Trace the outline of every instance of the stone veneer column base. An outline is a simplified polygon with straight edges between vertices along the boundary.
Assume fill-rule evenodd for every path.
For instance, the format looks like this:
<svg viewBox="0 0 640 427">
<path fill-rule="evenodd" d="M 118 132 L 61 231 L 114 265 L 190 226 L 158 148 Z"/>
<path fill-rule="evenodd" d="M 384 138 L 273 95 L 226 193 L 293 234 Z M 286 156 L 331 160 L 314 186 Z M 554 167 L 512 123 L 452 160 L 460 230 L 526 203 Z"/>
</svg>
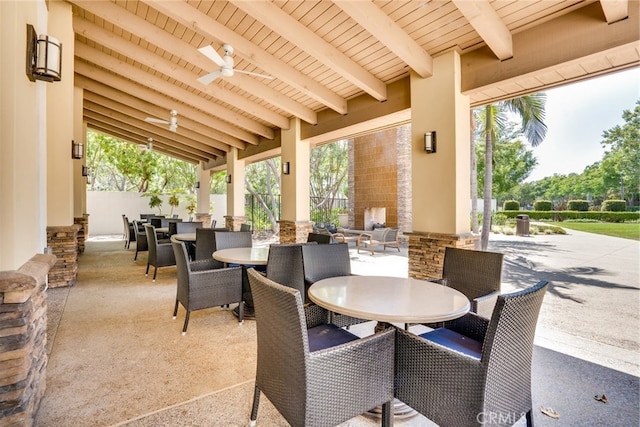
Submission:
<svg viewBox="0 0 640 427">
<path fill-rule="evenodd" d="M 308 235 L 313 229 L 313 222 L 309 221 L 299 221 L 279 220 L 279 241 L 281 244 L 292 243 L 306 243 Z"/>
<path fill-rule="evenodd" d="M 74 224 L 80 225 L 80 228 L 77 234 L 77 248 L 78 254 L 83 253 L 85 248 L 85 240 L 89 234 L 88 227 L 88 220 L 89 214 L 83 214 L 83 217 L 78 217 L 74 218 Z"/>
<path fill-rule="evenodd" d="M 196 213 L 195 216 L 195 222 L 199 222 L 202 221 L 203 223 L 203 228 L 211 228 L 211 222 L 212 218 L 211 214 L 207 213 Z"/>
<path fill-rule="evenodd" d="M 408 260 L 408 273 L 409 277 L 420 279 L 436 279 L 442 277 L 445 248 L 450 247 L 473 249 L 480 236 L 469 233 L 460 235 L 456 234 L 431 233 L 427 232 L 404 232 L 403 234 L 409 238 Z"/>
<path fill-rule="evenodd" d="M 239 231 L 242 224 L 246 223 L 248 217 L 244 216 L 224 216 L 225 222 L 225 228 L 232 231 Z"/>
<path fill-rule="evenodd" d="M 75 224 L 71 226 L 47 226 L 47 245 L 51 250 L 53 255 L 57 256 L 57 261 L 53 268 L 49 271 L 48 282 L 51 288 L 67 286 L 74 286 L 77 276 L 77 259 L 78 253 L 77 244 L 77 235 L 82 226 Z"/>
<path fill-rule="evenodd" d="M 47 355 L 46 349 L 47 331 L 46 275 L 55 262 L 55 256 L 47 254 L 37 254 L 16 271 L 0 271 L 0 334 L 2 341 L 0 348 L 0 399 L 0 426 L 33 426 L 36 414 L 46 388 L 46 377 Z"/>
</svg>

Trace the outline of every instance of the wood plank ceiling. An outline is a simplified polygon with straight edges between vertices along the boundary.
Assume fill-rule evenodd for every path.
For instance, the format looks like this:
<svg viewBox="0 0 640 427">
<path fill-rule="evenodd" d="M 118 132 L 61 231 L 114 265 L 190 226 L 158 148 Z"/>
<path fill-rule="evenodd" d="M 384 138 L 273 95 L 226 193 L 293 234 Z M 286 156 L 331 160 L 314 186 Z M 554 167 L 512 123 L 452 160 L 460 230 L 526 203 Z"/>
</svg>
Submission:
<svg viewBox="0 0 640 427">
<path fill-rule="evenodd" d="M 424 78 L 432 74 L 432 57 L 452 49 L 465 53 L 486 46 L 501 60 L 512 57 L 512 35 L 584 6 L 593 1 L 454 0 L 450 1 L 385 1 L 371 0 L 296 1 L 242 0 L 216 1 L 118 0 L 114 1 L 66 0 L 73 5 L 73 24 L 75 35 L 75 85 L 84 88 L 84 117 L 90 128 L 142 145 L 152 137 L 154 149 L 191 162 L 207 162 L 223 156 L 233 147 L 243 150 L 275 137 L 278 129 L 288 129 L 290 118 L 297 117 L 308 124 L 317 124 L 318 112 L 329 109 L 343 115 L 348 113 L 348 99 L 365 94 L 380 102 L 387 100 L 387 85 L 408 76 L 411 69 Z M 273 76 L 268 79 L 238 72 L 203 86 L 197 79 L 220 67 L 197 50 L 209 44 L 222 56 L 224 43 L 233 45 L 235 69 Z M 613 22 L 626 16 L 627 1 L 603 1 L 602 5 L 608 21 Z M 177 110 L 177 131 L 171 132 L 168 124 L 148 123 L 146 117 L 169 120 L 171 110 Z M 471 94 L 473 103 L 489 102 L 491 95 Z"/>
</svg>

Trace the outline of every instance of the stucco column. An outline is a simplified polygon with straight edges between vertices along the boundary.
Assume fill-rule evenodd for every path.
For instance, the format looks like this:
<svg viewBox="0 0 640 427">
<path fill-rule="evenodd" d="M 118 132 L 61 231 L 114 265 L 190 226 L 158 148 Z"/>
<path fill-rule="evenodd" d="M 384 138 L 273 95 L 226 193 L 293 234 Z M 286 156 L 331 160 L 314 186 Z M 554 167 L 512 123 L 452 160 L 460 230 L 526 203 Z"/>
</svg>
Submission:
<svg viewBox="0 0 640 427">
<path fill-rule="evenodd" d="M 310 206 L 309 202 L 310 192 L 310 142 L 300 140 L 300 120 L 296 118 L 291 118 L 289 129 L 283 129 L 281 133 L 281 158 L 282 164 L 289 161 L 289 174 L 281 174 L 281 188 L 282 210 L 280 223 L 280 243 L 305 242 L 312 227 L 310 220 Z"/>
<path fill-rule="evenodd" d="M 470 105 L 468 97 L 461 93 L 461 76 L 460 57 L 457 52 L 449 52 L 434 59 L 434 72 L 432 77 L 423 79 L 411 72 L 412 122 L 412 181 L 413 231 L 409 234 L 409 276 L 423 278 L 440 276 L 445 246 L 472 246 L 475 238 L 470 232 L 470 166 L 469 123 Z M 425 132 L 436 132 L 436 152 L 430 153 L 425 152 Z"/>
<path fill-rule="evenodd" d="M 74 196 L 73 188 L 74 164 L 82 161 L 74 161 L 71 156 L 71 148 L 74 137 L 74 38 L 71 4 L 59 0 L 49 1 L 49 32 L 62 43 L 62 74 L 61 81 L 47 85 L 47 196 L 47 226 L 68 226 L 74 222 Z"/>
<path fill-rule="evenodd" d="M 47 156 L 46 137 L 46 107 L 47 85 L 56 84 L 39 81 L 31 82 L 25 74 L 26 24 L 32 24 L 38 33 L 47 33 L 47 4 L 42 1 L 16 2 L 0 1 L 0 14 L 2 21 L 0 28 L 0 67 L 1 71 L 0 86 L 0 149 L 0 200 L 6 201 L 0 204 L 0 233 L 2 240 L 0 247 L 0 270 L 15 270 L 26 262 L 36 253 L 42 253 L 46 243 L 46 208 L 47 203 L 46 184 Z"/>
<path fill-rule="evenodd" d="M 205 227 L 209 227 L 211 222 L 210 205 L 210 170 L 205 170 L 203 167 L 203 162 L 200 162 L 197 167 L 196 173 L 199 186 L 196 190 L 197 200 L 196 221 L 203 221 Z"/>
<path fill-rule="evenodd" d="M 225 227 L 232 230 L 238 230 L 241 224 L 246 222 L 244 207 L 245 199 L 245 188 L 244 184 L 245 176 L 245 161 L 238 158 L 238 149 L 234 147 L 227 153 L 227 214 L 225 217 Z"/>
<path fill-rule="evenodd" d="M 74 218 L 81 218 L 86 212 L 86 193 L 87 177 L 82 176 L 82 170 L 86 163 L 86 152 L 87 148 L 86 139 L 86 122 L 83 121 L 83 89 L 78 87 L 74 87 L 73 92 L 73 141 L 84 144 L 85 154 L 84 159 L 72 161 L 73 167 L 72 175 L 73 179 L 73 214 Z"/>
</svg>

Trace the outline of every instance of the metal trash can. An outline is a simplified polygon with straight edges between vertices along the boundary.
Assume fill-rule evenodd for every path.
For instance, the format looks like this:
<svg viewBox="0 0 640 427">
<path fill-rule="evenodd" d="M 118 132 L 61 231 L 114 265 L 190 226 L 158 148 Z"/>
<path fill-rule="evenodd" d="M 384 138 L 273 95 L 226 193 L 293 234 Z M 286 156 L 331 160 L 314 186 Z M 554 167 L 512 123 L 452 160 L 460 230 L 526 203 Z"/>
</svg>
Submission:
<svg viewBox="0 0 640 427">
<path fill-rule="evenodd" d="M 516 216 L 516 235 L 519 236 L 529 236 L 529 227 L 530 223 L 528 215 L 521 214 Z"/>
</svg>

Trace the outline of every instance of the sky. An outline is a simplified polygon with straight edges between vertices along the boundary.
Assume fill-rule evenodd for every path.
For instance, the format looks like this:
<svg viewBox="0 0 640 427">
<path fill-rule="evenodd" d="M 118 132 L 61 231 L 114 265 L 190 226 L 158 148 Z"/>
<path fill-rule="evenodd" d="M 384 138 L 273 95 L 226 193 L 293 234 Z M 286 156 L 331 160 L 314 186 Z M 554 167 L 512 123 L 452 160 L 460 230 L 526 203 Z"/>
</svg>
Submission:
<svg viewBox="0 0 640 427">
<path fill-rule="evenodd" d="M 603 132 L 615 126 L 624 124 L 622 117 L 623 110 L 633 110 L 636 102 L 640 97 L 640 69 L 634 69 L 615 73 L 581 82 L 547 90 L 545 122 L 548 128 L 545 140 L 537 147 L 532 150 L 539 163 L 526 181 L 534 181 L 556 174 L 582 173 L 585 167 L 601 160 L 605 150 L 600 143 Z"/>
</svg>

